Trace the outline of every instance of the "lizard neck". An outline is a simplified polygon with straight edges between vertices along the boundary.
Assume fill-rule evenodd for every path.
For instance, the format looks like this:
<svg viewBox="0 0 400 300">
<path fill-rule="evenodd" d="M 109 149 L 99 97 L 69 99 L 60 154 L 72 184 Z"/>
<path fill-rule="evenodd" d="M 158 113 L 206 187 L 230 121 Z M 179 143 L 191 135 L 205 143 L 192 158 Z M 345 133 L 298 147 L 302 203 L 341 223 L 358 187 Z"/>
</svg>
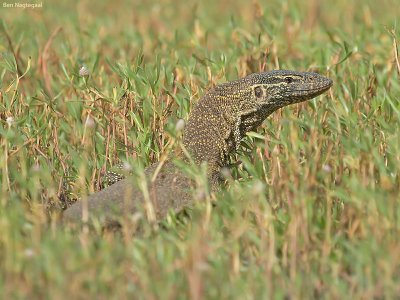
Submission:
<svg viewBox="0 0 400 300">
<path fill-rule="evenodd" d="M 248 99 L 252 96 L 244 92 L 240 92 L 240 81 L 234 81 L 227 84 L 223 84 L 216 87 L 204 95 L 193 110 L 186 125 L 183 138 L 184 145 L 189 151 L 198 165 L 205 160 L 209 165 L 221 168 L 227 164 L 228 155 L 238 149 L 240 142 L 247 132 L 254 130 L 272 113 L 280 107 L 272 104 L 254 106 L 248 105 L 247 101 L 240 101 L 243 99 Z"/>
<path fill-rule="evenodd" d="M 216 92 L 212 90 L 203 96 L 191 113 L 188 121 L 185 127 L 183 138 L 183 144 L 192 156 L 196 164 L 207 162 L 209 173 L 209 177 L 212 181 L 219 174 L 222 167 L 226 166 L 227 162 L 228 154 L 235 148 L 230 137 L 232 132 L 232 126 L 230 118 L 226 117 L 228 113 L 221 105 L 221 100 Z"/>
</svg>

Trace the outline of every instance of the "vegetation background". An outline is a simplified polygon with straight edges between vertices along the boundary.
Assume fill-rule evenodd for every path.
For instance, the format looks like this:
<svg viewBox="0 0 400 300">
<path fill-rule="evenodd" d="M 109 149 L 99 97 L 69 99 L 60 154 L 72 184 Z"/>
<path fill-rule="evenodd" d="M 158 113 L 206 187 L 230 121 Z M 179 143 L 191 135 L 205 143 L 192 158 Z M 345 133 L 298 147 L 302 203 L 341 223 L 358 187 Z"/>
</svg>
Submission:
<svg viewBox="0 0 400 300">
<path fill-rule="evenodd" d="M 150 1 L 55 1 L 43 0 L 42 8 L 28 9 L 0 7 L 0 169 L 0 294 L 6 299 L 128 299 L 266 299 L 277 298 L 392 299 L 400 296 L 400 119 L 399 6 L 396 0 L 278 1 L 190 1 L 172 0 Z M 142 236 L 133 236 L 128 223 L 119 234 L 56 226 L 55 217 L 48 217 L 49 206 L 57 205 L 63 178 L 70 178 L 72 195 L 80 195 L 97 190 L 102 172 L 121 159 L 148 165 L 157 160 L 174 135 L 175 122 L 180 118 L 186 119 L 191 108 L 205 91 L 213 85 L 254 72 L 273 69 L 315 70 L 333 79 L 335 85 L 328 93 L 312 101 L 285 108 L 271 116 L 257 132 L 249 134 L 238 157 L 244 164 L 232 170 L 235 176 L 225 194 L 216 195 L 218 205 L 201 204 L 189 209 L 186 216 L 170 216 L 159 229 L 148 228 Z M 89 76 L 81 77 L 78 70 L 87 68 Z"/>
</svg>

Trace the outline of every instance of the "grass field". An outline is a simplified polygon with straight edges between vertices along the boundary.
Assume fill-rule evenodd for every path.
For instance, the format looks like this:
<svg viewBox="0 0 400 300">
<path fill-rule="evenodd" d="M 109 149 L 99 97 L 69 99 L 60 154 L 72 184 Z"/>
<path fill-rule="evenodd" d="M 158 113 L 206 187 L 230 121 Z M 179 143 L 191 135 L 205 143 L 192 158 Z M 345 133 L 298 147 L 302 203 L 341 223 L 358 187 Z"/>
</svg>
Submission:
<svg viewBox="0 0 400 300">
<path fill-rule="evenodd" d="M 399 59 L 400 21 L 398 1 L 264 1 L 132 1 L 55 1 L 43 0 L 41 8 L 5 7 L 0 7 L 0 120 L 0 294 L 5 299 L 208 299 L 393 299 L 400 297 L 400 66 Z M 145 166 L 157 161 L 175 136 L 174 129 L 178 118 L 187 119 L 189 111 L 205 91 L 213 85 L 251 73 L 273 69 L 314 70 L 331 78 L 335 83 L 329 92 L 309 102 L 288 107 L 272 115 L 257 132 L 246 137 L 241 150 L 233 159 L 244 162 L 232 170 L 235 179 L 228 184 L 226 191 L 210 197 L 217 201 L 215 207 L 208 202 L 189 208 L 185 215 L 171 215 L 157 230 L 146 225 L 143 236 L 133 236 L 127 223 L 120 233 L 103 233 L 99 230 L 80 230 L 57 225 L 47 207 L 57 205 L 63 177 L 71 181 L 74 196 L 97 191 L 100 174 L 122 159 Z M 90 72 L 88 77 L 80 76 L 79 71 L 83 66 Z"/>
</svg>

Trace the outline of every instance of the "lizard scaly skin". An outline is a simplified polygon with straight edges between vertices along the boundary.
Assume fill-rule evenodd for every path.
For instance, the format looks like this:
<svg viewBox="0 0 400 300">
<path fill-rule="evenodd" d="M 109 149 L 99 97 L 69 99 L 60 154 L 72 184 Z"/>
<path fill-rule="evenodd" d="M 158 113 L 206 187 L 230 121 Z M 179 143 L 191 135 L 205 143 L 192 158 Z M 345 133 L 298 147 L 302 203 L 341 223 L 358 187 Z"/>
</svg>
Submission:
<svg viewBox="0 0 400 300">
<path fill-rule="evenodd" d="M 316 73 L 281 70 L 251 74 L 241 79 L 221 84 L 210 90 L 202 97 L 191 113 L 183 134 L 183 144 L 190 154 L 196 164 L 207 162 L 208 168 L 208 179 L 213 189 L 221 182 L 220 170 L 228 163 L 228 155 L 238 148 L 241 140 L 247 132 L 255 130 L 268 116 L 278 109 L 288 105 L 305 101 L 313 98 L 328 90 L 332 84 L 331 80 Z M 194 183 L 178 169 L 170 160 L 162 164 L 156 163 L 145 170 L 147 189 L 140 189 L 135 186 L 130 178 L 123 179 L 97 193 L 90 195 L 87 200 L 87 210 L 91 216 L 102 216 L 105 222 L 112 220 L 114 215 L 132 214 L 141 210 L 145 204 L 151 203 L 157 221 L 164 218 L 170 209 L 178 212 L 195 200 L 190 192 Z M 84 208 L 82 200 L 73 205 L 64 212 L 64 220 L 72 222 L 82 220 Z"/>
</svg>

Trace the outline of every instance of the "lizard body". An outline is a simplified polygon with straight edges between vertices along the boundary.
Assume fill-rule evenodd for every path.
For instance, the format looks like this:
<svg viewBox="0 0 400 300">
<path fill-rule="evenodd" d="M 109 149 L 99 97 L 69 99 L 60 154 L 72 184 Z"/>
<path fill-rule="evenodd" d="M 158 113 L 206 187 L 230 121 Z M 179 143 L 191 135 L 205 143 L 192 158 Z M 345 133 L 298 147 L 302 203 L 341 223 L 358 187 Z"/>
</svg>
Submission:
<svg viewBox="0 0 400 300">
<path fill-rule="evenodd" d="M 241 140 L 247 132 L 254 130 L 271 114 L 278 109 L 288 105 L 308 100 L 320 95 L 331 87 L 333 81 L 314 72 L 301 72 L 281 70 L 267 72 L 251 74 L 241 79 L 221 84 L 208 91 L 199 101 L 191 113 L 183 134 L 183 144 L 190 154 L 196 164 L 207 162 L 208 168 L 208 178 L 212 188 L 218 186 L 221 180 L 220 171 L 228 162 L 228 155 L 238 148 Z M 112 219 L 112 214 L 135 213 L 144 205 L 152 204 L 155 219 L 160 221 L 172 208 L 176 213 L 194 201 L 190 191 L 194 184 L 170 161 L 166 161 L 161 167 L 158 162 L 145 170 L 147 189 L 136 188 L 129 178 L 121 180 L 97 193 L 90 195 L 87 200 L 90 215 L 98 216 L 102 215 L 107 220 Z M 78 221 L 82 219 L 82 200 L 73 205 L 64 212 L 64 220 L 71 221 Z"/>
</svg>

